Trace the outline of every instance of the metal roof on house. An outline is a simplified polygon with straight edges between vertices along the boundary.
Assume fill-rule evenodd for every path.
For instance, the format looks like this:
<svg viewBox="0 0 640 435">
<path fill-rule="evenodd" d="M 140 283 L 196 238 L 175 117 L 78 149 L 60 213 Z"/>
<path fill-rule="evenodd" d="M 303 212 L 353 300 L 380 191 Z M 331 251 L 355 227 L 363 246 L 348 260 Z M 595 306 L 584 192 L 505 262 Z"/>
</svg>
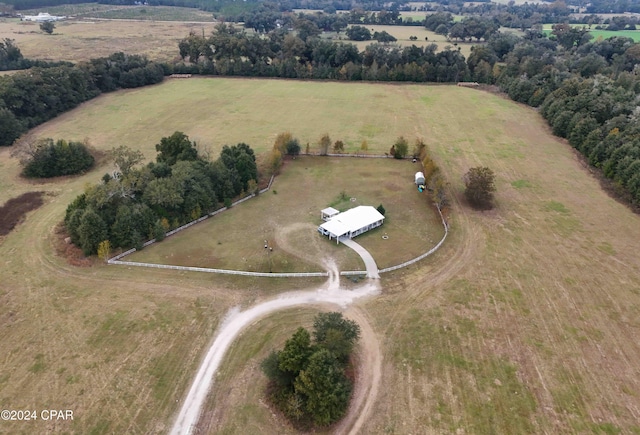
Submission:
<svg viewBox="0 0 640 435">
<path fill-rule="evenodd" d="M 339 210 L 336 209 L 332 207 L 329 207 L 322 210 L 321 211 L 322 214 L 325 215 L 330 216 L 334 216 L 340 213 Z"/>
<path fill-rule="evenodd" d="M 339 237 L 349 232 L 353 232 L 384 219 L 384 216 L 373 207 L 371 206 L 359 206 L 346 211 L 335 216 L 329 221 L 321 225 L 322 228 Z"/>
</svg>

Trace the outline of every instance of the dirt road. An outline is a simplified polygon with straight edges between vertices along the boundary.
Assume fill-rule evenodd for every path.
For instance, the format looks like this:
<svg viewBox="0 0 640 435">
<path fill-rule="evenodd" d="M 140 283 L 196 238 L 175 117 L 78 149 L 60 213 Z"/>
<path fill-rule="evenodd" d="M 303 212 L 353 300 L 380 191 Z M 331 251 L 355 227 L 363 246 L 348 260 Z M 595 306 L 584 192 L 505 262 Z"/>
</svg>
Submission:
<svg viewBox="0 0 640 435">
<path fill-rule="evenodd" d="M 277 311 L 297 306 L 319 304 L 333 304 L 344 308 L 360 298 L 377 294 L 380 290 L 377 281 L 370 281 L 356 289 L 346 290 L 340 288 L 338 271 L 334 264 L 330 264 L 330 280 L 324 287 L 314 290 L 285 293 L 274 299 L 263 302 L 243 311 L 232 309 L 223 322 L 197 373 L 170 433 L 174 435 L 190 434 L 198 421 L 203 404 L 212 386 L 215 373 L 219 367 L 226 352 L 242 330 L 260 318 Z M 355 399 L 343 424 L 347 427 L 359 416 L 358 422 L 362 421 L 364 411 L 370 410 L 378 387 L 370 383 L 380 379 L 381 356 L 375 335 L 363 314 L 356 311 L 352 312 L 363 331 L 364 345 L 360 359 L 366 362 L 367 369 L 361 370 L 354 394 Z M 378 376 L 369 376 L 370 370 L 376 371 L 376 365 Z M 373 358 L 369 352 L 374 352 Z"/>
</svg>

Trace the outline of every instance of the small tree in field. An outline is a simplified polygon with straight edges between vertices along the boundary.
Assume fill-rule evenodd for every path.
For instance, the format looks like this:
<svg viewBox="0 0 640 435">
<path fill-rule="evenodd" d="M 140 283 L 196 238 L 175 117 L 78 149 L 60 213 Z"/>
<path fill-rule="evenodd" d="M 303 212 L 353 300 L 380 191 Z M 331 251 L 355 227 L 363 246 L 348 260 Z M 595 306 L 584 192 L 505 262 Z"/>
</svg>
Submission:
<svg viewBox="0 0 640 435">
<path fill-rule="evenodd" d="M 339 140 L 335 142 L 333 147 L 333 151 L 337 153 L 342 153 L 344 150 L 344 142 L 340 140 Z"/>
<path fill-rule="evenodd" d="M 109 260 L 111 248 L 110 241 L 108 240 L 103 240 L 98 246 L 98 252 L 97 250 L 98 257 L 106 262 Z"/>
<path fill-rule="evenodd" d="M 44 32 L 48 34 L 52 34 L 55 28 L 55 26 L 54 22 L 50 21 L 45 21 L 40 24 L 40 29 Z"/>
<path fill-rule="evenodd" d="M 393 146 L 394 151 L 393 156 L 394 158 L 399 159 L 403 159 L 408 153 L 408 144 L 407 140 L 403 137 L 402 136 L 397 139 L 397 140 Z"/>
<path fill-rule="evenodd" d="M 300 146 L 299 141 L 296 139 L 292 139 L 286 143 L 286 154 L 292 156 L 297 156 L 300 152 L 301 147 Z"/>
<path fill-rule="evenodd" d="M 495 174 L 489 167 L 476 167 L 471 169 L 464 175 L 465 189 L 465 196 L 472 206 L 481 209 L 491 209 L 493 206 L 493 194 L 496 190 L 495 183 Z"/>
<path fill-rule="evenodd" d="M 331 143 L 331 139 L 329 135 L 325 134 L 326 135 L 323 135 L 319 141 L 320 155 L 327 155 L 329 147 L 330 147 Z"/>
</svg>

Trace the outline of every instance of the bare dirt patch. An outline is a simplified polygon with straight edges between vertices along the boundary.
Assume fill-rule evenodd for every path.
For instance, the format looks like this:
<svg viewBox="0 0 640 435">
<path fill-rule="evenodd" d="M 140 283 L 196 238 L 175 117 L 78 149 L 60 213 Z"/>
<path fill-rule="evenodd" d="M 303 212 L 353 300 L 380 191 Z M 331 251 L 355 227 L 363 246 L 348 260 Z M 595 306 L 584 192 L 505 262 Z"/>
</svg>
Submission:
<svg viewBox="0 0 640 435">
<path fill-rule="evenodd" d="M 84 267 L 90 267 L 94 262 L 96 258 L 89 258 L 85 256 L 81 249 L 69 241 L 67 231 L 62 223 L 55 227 L 56 228 L 55 232 L 54 245 L 57 255 L 66 259 L 67 263 L 73 266 Z"/>
<path fill-rule="evenodd" d="M 0 236 L 4 236 L 10 233 L 24 218 L 28 212 L 39 208 L 44 202 L 42 198 L 44 192 L 39 191 L 37 192 L 28 192 L 17 197 L 9 200 L 0 208 Z"/>
</svg>

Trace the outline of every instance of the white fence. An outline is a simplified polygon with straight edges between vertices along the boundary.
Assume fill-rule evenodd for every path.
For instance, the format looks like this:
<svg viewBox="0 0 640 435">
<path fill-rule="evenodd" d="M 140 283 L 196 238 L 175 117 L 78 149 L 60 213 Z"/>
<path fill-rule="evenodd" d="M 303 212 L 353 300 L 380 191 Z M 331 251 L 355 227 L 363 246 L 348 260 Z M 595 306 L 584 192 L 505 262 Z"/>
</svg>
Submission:
<svg viewBox="0 0 640 435">
<path fill-rule="evenodd" d="M 165 237 L 168 237 L 207 219 L 225 211 L 229 208 L 227 207 L 223 207 L 186 224 L 166 233 Z M 108 264 L 122 264 L 118 260 L 137 251 L 133 248 L 115 256 L 108 260 Z M 234 206 L 246 201 L 256 196 L 256 194 L 251 194 L 231 204 Z M 272 175 L 267 187 L 259 191 L 260 194 L 267 192 L 270 188 L 274 179 L 274 175 Z M 151 239 L 143 244 L 144 248 L 156 242 L 156 239 Z"/>
<path fill-rule="evenodd" d="M 111 259 L 108 263 L 113 264 L 140 267 L 145 267 L 163 269 L 179 270 L 184 271 L 201 272 L 223 274 L 259 277 L 289 278 L 292 277 L 327 277 L 330 275 L 326 272 L 293 273 L 268 273 L 232 270 L 182 266 L 149 263 L 122 261 Z"/>
</svg>

